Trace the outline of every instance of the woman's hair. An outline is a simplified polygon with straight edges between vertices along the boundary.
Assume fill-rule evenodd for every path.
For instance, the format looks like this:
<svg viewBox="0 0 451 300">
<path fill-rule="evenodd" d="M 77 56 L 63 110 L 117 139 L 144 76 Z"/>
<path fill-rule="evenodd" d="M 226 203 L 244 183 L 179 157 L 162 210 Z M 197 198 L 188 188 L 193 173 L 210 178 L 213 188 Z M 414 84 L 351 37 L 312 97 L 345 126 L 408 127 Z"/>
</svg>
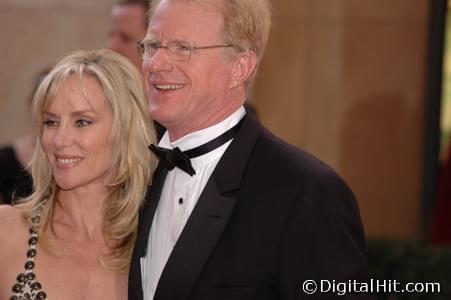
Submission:
<svg viewBox="0 0 451 300">
<path fill-rule="evenodd" d="M 43 126 L 43 112 L 49 107 L 63 82 L 72 76 L 78 76 L 82 85 L 82 77 L 89 76 L 96 79 L 100 85 L 112 109 L 113 115 L 113 124 L 110 136 L 113 152 L 112 170 L 114 170 L 112 179 L 108 186 L 109 194 L 104 208 L 103 223 L 103 234 L 111 251 L 111 255 L 100 257 L 101 263 L 107 268 L 123 272 L 128 271 L 131 256 L 136 236 L 139 209 L 142 203 L 156 165 L 156 159 L 147 148 L 149 144 L 155 142 L 155 131 L 152 123 L 148 116 L 148 103 L 144 95 L 141 76 L 136 68 L 128 60 L 109 50 L 78 51 L 62 59 L 43 80 L 35 93 L 32 104 L 33 123 L 38 130 L 37 141 L 31 164 L 31 169 L 34 193 L 23 201 L 19 205 L 29 223 L 33 226 L 32 217 L 39 210 L 41 217 L 38 231 L 42 233 L 48 227 L 52 228 L 52 222 L 55 205 L 57 205 L 58 187 L 53 176 L 50 164 L 42 147 L 40 139 Z"/>
</svg>

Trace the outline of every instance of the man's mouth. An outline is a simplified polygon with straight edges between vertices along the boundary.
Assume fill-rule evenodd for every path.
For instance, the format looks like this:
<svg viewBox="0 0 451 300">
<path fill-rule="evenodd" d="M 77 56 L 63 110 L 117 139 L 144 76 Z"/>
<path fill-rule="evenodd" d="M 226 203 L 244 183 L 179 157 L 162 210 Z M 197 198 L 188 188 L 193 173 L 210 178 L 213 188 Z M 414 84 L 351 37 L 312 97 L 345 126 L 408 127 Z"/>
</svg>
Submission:
<svg viewBox="0 0 451 300">
<path fill-rule="evenodd" d="M 184 85 L 182 84 L 153 84 L 154 88 L 160 91 L 171 91 L 178 90 L 184 87 Z"/>
</svg>

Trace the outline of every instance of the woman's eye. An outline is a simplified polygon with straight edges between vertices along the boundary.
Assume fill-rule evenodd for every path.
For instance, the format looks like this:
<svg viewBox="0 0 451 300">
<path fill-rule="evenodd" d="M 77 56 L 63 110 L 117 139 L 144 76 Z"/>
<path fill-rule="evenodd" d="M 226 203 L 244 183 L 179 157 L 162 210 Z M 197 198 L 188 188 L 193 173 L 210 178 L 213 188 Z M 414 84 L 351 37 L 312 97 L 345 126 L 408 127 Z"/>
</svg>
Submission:
<svg viewBox="0 0 451 300">
<path fill-rule="evenodd" d="M 81 119 L 80 119 L 76 121 L 76 126 L 79 127 L 85 127 L 91 124 L 92 124 L 92 122 L 87 120 Z"/>
<path fill-rule="evenodd" d="M 54 120 L 44 120 L 43 124 L 45 128 L 46 127 L 54 127 L 58 126 L 58 121 Z"/>
</svg>

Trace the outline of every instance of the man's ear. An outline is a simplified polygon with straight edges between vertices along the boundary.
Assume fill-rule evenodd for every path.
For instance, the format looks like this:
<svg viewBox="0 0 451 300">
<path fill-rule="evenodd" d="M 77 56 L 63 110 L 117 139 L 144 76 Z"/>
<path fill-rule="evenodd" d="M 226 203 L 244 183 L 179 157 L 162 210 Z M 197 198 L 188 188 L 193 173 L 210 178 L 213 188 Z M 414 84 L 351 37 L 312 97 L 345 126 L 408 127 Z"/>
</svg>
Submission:
<svg viewBox="0 0 451 300">
<path fill-rule="evenodd" d="M 230 86 L 231 89 L 241 84 L 250 78 L 256 66 L 257 60 L 256 54 L 252 51 L 248 51 L 239 53 L 235 59 L 233 63 L 233 67 L 231 75 L 232 79 Z"/>
</svg>

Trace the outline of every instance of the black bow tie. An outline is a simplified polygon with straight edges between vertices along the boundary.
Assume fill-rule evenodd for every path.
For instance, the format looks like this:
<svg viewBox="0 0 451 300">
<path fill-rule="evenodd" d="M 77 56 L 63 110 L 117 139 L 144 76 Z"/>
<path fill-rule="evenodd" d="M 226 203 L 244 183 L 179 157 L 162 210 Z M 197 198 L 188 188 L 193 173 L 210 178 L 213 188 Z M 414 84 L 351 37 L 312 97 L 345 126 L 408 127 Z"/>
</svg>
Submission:
<svg viewBox="0 0 451 300">
<path fill-rule="evenodd" d="M 192 176 L 196 173 L 191 163 L 190 159 L 200 156 L 209 152 L 219 147 L 224 144 L 230 140 L 235 136 L 239 129 L 242 123 L 242 119 L 240 122 L 219 136 L 212 140 L 204 144 L 192 149 L 186 151 L 182 151 L 177 147 L 173 149 L 169 149 L 157 146 L 153 144 L 150 145 L 149 148 L 155 155 L 157 155 L 161 163 L 169 170 L 172 170 L 175 166 Z"/>
</svg>

